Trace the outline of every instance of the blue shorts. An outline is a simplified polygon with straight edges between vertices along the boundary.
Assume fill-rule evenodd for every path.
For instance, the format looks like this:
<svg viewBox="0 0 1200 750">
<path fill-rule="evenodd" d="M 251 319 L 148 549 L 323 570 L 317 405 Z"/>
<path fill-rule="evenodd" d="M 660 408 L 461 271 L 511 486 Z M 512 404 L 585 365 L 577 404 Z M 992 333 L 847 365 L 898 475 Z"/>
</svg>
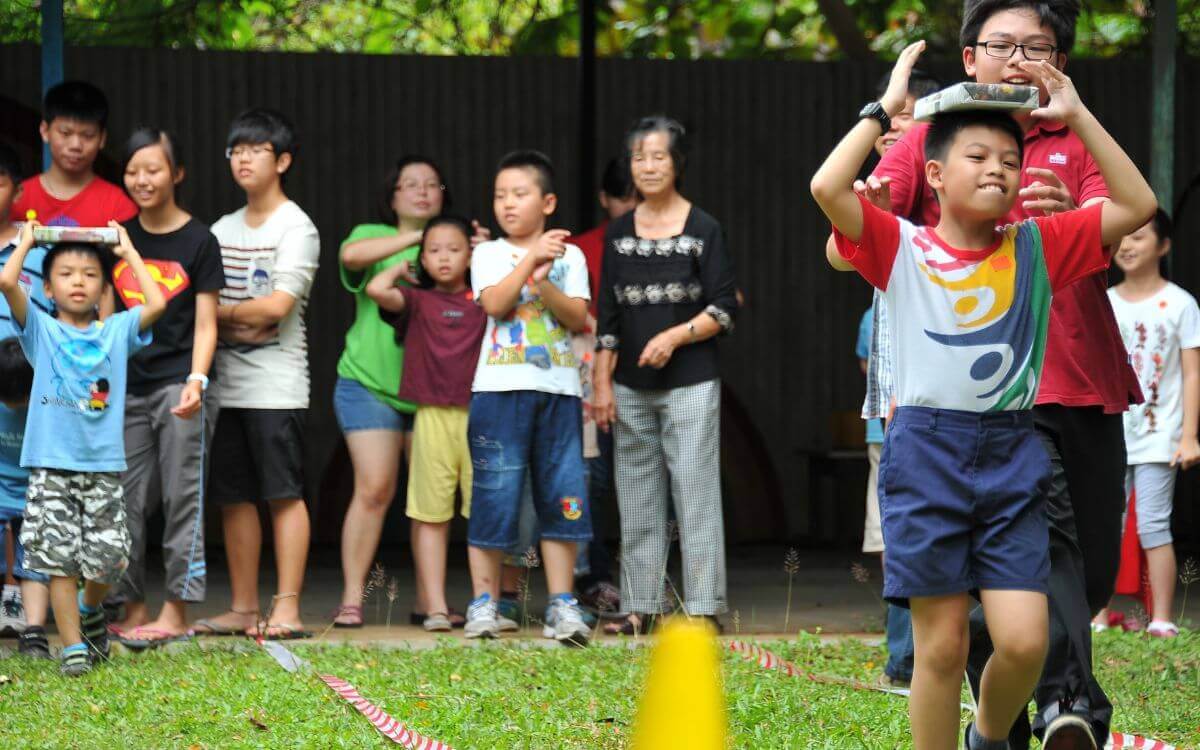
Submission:
<svg viewBox="0 0 1200 750">
<path fill-rule="evenodd" d="M 1050 482 L 1050 463 L 1029 411 L 978 413 L 920 407 L 900 407 L 889 424 L 879 467 L 879 493 L 885 549 L 884 597 L 895 605 L 908 606 L 908 599 L 987 590 L 1024 590 L 1046 593 L 1049 568 L 1048 529 L 1044 498 Z"/>
<path fill-rule="evenodd" d="M 14 564 L 13 577 L 19 580 L 26 580 L 44 583 L 49 583 L 49 577 L 41 573 L 28 570 L 24 567 L 25 559 L 25 553 L 24 548 L 20 541 L 20 532 L 23 519 L 23 511 L 7 506 L 0 506 L 0 572 L 4 572 L 6 568 L 6 542 L 3 528 L 11 528 L 14 545 Z"/>
<path fill-rule="evenodd" d="M 380 400 L 367 388 L 356 380 L 338 377 L 334 389 L 334 409 L 336 418 L 342 433 L 370 430 L 380 430 L 402 432 L 411 432 L 413 428 L 414 414 L 401 412 Z"/>
<path fill-rule="evenodd" d="M 586 476 L 582 451 L 582 410 L 579 398 L 533 391 L 481 392 L 473 395 L 470 408 L 468 438 L 473 467 L 472 506 L 468 527 L 468 543 L 478 548 L 508 550 L 519 540 L 518 523 L 526 471 L 530 473 L 534 504 L 541 538 L 560 541 L 581 542 L 591 540 L 591 513 L 586 498 Z"/>
</svg>

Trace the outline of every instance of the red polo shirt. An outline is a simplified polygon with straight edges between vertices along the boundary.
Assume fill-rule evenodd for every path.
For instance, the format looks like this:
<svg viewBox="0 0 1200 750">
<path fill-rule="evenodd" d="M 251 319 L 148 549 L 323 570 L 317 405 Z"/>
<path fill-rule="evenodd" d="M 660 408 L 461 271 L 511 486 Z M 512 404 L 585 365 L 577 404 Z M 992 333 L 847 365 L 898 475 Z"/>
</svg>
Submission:
<svg viewBox="0 0 1200 750">
<path fill-rule="evenodd" d="M 1106 413 L 1123 413 L 1129 404 L 1142 402 L 1141 390 L 1127 355 L 1107 294 L 1107 275 L 1100 271 L 1053 295 L 1044 363 L 1037 403 L 1070 406 L 1102 406 Z M 1038 123 L 1025 134 L 1024 166 L 1053 170 L 1064 183 L 1078 206 L 1094 198 L 1109 197 L 1102 175 L 1081 140 L 1062 123 Z M 941 209 L 925 179 L 924 143 L 929 125 L 919 123 L 888 151 L 873 172 L 876 177 L 891 177 L 890 189 L 893 213 L 929 227 L 938 224 Z M 1018 200 L 1005 220 L 1015 222 L 1031 217 Z M 1027 186 L 1036 179 L 1022 171 L 1021 187 Z"/>
<path fill-rule="evenodd" d="M 78 194 L 67 200 L 61 200 L 49 194 L 42 185 L 39 174 L 23 180 L 21 197 L 12 205 L 11 216 L 12 221 L 26 221 L 26 211 L 33 208 L 37 213 L 37 220 L 48 226 L 105 227 L 111 219 L 123 223 L 137 214 L 137 207 L 121 188 L 97 176 L 92 179 Z"/>
<path fill-rule="evenodd" d="M 589 309 L 594 317 L 596 314 L 599 296 L 599 290 L 605 234 L 609 221 L 605 220 L 601 224 L 586 232 L 567 238 L 566 242 L 579 247 L 585 257 L 587 265 L 591 295 Z"/>
</svg>

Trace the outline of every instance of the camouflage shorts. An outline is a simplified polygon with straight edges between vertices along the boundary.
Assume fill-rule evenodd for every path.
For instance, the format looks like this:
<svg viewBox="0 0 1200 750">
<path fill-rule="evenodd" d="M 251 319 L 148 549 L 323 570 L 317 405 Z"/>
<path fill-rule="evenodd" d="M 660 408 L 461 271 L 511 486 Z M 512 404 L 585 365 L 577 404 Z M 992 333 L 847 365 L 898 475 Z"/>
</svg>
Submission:
<svg viewBox="0 0 1200 750">
<path fill-rule="evenodd" d="M 118 473 L 94 472 L 71 472 L 45 468 L 32 470 L 29 479 L 24 521 L 19 538 L 25 549 L 25 564 L 28 569 L 51 576 L 83 578 L 101 583 L 112 584 L 117 582 L 128 565 L 130 539 L 127 528 L 123 489 Z"/>
</svg>

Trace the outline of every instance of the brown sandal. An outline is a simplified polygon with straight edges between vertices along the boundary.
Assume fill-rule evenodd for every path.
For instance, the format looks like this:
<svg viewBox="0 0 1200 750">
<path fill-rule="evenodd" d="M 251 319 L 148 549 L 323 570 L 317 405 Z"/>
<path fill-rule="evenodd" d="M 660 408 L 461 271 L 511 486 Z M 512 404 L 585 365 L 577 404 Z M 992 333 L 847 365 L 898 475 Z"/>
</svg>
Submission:
<svg viewBox="0 0 1200 750">
<path fill-rule="evenodd" d="M 652 614 L 632 613 L 621 621 L 604 624 L 604 630 L 605 634 L 633 636 L 646 635 L 654 631 L 657 624 L 657 616 Z"/>
</svg>

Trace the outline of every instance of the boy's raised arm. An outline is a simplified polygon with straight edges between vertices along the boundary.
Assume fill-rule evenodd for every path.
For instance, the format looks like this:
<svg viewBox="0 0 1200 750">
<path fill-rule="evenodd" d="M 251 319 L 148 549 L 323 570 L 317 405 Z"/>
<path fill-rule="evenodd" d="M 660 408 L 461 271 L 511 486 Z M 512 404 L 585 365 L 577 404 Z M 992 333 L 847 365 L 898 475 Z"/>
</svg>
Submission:
<svg viewBox="0 0 1200 750">
<path fill-rule="evenodd" d="M 128 263 L 145 298 L 145 303 L 139 307 L 140 321 L 140 330 L 147 330 L 161 317 L 166 307 L 166 300 L 159 285 L 149 273 L 140 255 L 132 243 L 125 228 L 115 221 L 110 221 L 109 225 L 118 231 L 119 243 L 114 250 L 115 255 Z"/>
<path fill-rule="evenodd" d="M 812 179 L 810 189 L 819 206 L 837 229 L 853 243 L 861 238 L 863 223 L 862 206 L 853 189 L 853 184 L 862 165 L 872 150 L 875 140 L 880 136 L 880 123 L 865 119 L 857 123 L 832 151 Z M 924 40 L 908 46 L 900 55 L 893 70 L 888 88 L 880 102 L 890 118 L 904 109 L 909 78 L 916 61 L 925 46 Z"/>
<path fill-rule="evenodd" d="M 1109 189 L 1110 199 L 1101 209 L 1101 240 L 1104 245 L 1111 245 L 1144 224 L 1158 207 L 1156 197 L 1140 171 L 1120 146 L 1081 101 L 1072 81 L 1061 71 L 1044 61 L 1031 62 L 1024 61 L 1020 64 L 1028 72 L 1041 78 L 1050 97 L 1047 106 L 1033 111 L 1032 116 L 1036 119 L 1061 121 L 1067 124 L 1079 137 L 1095 162 Z"/>
<path fill-rule="evenodd" d="M 37 222 L 28 220 L 22 227 L 18 243 L 13 253 L 0 272 L 0 290 L 4 295 L 10 307 L 12 320 L 21 328 L 25 327 L 28 308 L 28 300 L 19 283 L 21 271 L 26 257 L 33 244 L 33 229 Z"/>
</svg>

